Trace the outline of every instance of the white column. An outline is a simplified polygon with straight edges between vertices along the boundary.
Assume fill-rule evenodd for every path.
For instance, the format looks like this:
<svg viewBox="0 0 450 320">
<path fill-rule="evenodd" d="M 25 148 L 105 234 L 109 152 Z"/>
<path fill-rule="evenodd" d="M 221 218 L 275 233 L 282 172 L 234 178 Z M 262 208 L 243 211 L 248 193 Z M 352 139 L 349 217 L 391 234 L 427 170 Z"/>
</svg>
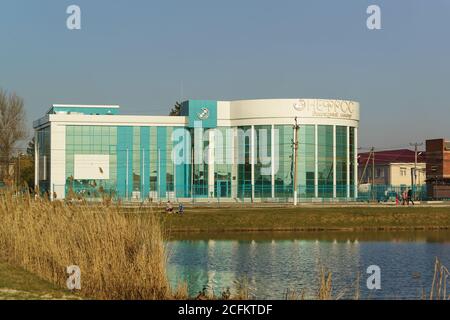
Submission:
<svg viewBox="0 0 450 320">
<path fill-rule="evenodd" d="M 251 165 L 251 187 L 252 201 L 254 201 L 255 197 L 255 128 L 252 124 L 251 129 L 251 159 L 250 157 Z"/>
<path fill-rule="evenodd" d="M 35 181 L 34 179 L 35 189 L 39 184 L 39 151 L 38 153 L 39 149 L 38 144 L 39 143 L 38 138 L 38 132 L 39 131 L 35 130 L 34 139 L 35 137 L 34 155 L 35 153 L 35 164 L 34 162 L 35 168 Z"/>
<path fill-rule="evenodd" d="M 234 128 L 230 128 L 231 132 L 231 137 L 230 141 L 231 151 L 232 167 L 231 173 L 232 177 L 231 184 L 231 194 L 232 198 L 236 199 L 237 197 L 237 193 L 238 173 L 239 151 L 237 150 L 238 146 L 238 134 L 237 127 L 232 127 Z M 228 147 L 228 143 L 227 141 L 227 145 Z"/>
<path fill-rule="evenodd" d="M 355 189 L 354 194 L 355 200 L 358 196 L 358 128 L 355 128 L 354 131 L 354 176 L 354 187 Z"/>
<path fill-rule="evenodd" d="M 214 197 L 215 185 L 215 179 L 214 175 L 215 169 L 215 129 L 210 129 L 209 132 L 209 139 L 208 160 L 208 197 L 211 197 L 211 193 Z"/>
<path fill-rule="evenodd" d="M 50 169 L 50 196 L 53 201 L 55 192 L 58 200 L 65 198 L 66 170 L 66 126 L 58 124 L 52 123 L 50 129 L 51 134 L 50 143 L 51 147 L 50 154 Z"/>
<path fill-rule="evenodd" d="M 346 191 L 347 189 L 346 196 L 348 200 L 350 197 L 350 127 L 347 126 L 346 130 L 347 134 L 347 141 L 346 160 L 346 173 L 347 171 L 346 178 Z"/>
<path fill-rule="evenodd" d="M 125 196 L 126 194 L 126 198 L 128 201 L 129 193 L 128 195 L 129 189 L 129 150 L 127 146 L 126 153 L 126 191 Z"/>
<path fill-rule="evenodd" d="M 142 170 L 141 175 L 142 179 L 141 194 L 141 199 L 143 199 L 145 184 L 145 178 L 144 180 L 145 172 L 145 150 L 143 147 L 142 154 L 142 160 L 141 158 L 142 164 Z M 176 185 L 175 181 L 174 180 L 174 185 Z M 174 174 L 174 178 L 175 180 L 175 176 Z"/>
<path fill-rule="evenodd" d="M 272 198 L 275 198 L 275 160 L 276 162 L 275 155 L 275 125 L 272 125 L 271 130 L 271 182 L 272 188 L 271 192 L 272 194 Z"/>
<path fill-rule="evenodd" d="M 315 175 L 314 179 L 315 189 L 315 196 L 317 199 L 319 195 L 318 188 L 318 125 L 315 125 Z"/>
<path fill-rule="evenodd" d="M 333 125 L 333 198 L 336 198 L 337 196 L 337 185 L 336 187 L 337 182 L 337 178 L 336 167 L 337 169 L 336 160 L 336 125 Z"/>
</svg>

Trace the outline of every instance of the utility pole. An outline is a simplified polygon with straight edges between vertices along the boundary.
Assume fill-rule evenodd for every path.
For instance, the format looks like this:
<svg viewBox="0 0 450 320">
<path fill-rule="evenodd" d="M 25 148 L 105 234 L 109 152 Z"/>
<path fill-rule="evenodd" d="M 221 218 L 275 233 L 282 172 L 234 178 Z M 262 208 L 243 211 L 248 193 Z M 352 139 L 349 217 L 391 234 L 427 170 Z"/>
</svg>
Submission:
<svg viewBox="0 0 450 320">
<path fill-rule="evenodd" d="M 365 179 L 366 171 L 368 169 L 371 158 L 372 160 L 372 181 L 371 186 L 372 200 L 374 200 L 374 191 L 373 193 L 375 182 L 375 148 L 371 147 L 369 154 L 367 159 L 362 173 L 359 182 L 360 185 Z M 371 183 L 370 182 L 370 173 L 367 173 L 367 184 Z"/>
<path fill-rule="evenodd" d="M 360 177 L 359 181 L 359 185 L 363 183 L 364 180 L 365 182 L 366 171 L 368 167 L 370 159 L 371 159 L 372 155 L 372 150 L 371 150 L 364 166 L 364 168 Z M 369 175 L 367 177 L 367 184 L 370 182 Z"/>
<path fill-rule="evenodd" d="M 374 202 L 375 198 L 375 164 L 375 148 L 373 147 L 371 148 L 372 158 L 372 199 Z"/>
<path fill-rule="evenodd" d="M 423 146 L 423 143 L 420 143 L 416 142 L 414 143 L 410 143 L 410 146 L 413 146 L 415 149 L 415 160 L 414 169 L 413 180 L 413 184 L 412 189 L 413 187 L 413 196 L 415 200 L 416 198 L 416 191 L 417 185 L 416 187 L 417 181 L 417 173 L 418 155 L 418 147 Z"/>
<path fill-rule="evenodd" d="M 298 132 L 299 126 L 298 124 L 297 117 L 295 117 L 294 134 L 293 149 L 294 147 L 294 172 L 293 176 L 294 184 L 294 206 L 297 206 L 298 199 L 297 180 L 297 176 L 298 156 Z"/>
</svg>

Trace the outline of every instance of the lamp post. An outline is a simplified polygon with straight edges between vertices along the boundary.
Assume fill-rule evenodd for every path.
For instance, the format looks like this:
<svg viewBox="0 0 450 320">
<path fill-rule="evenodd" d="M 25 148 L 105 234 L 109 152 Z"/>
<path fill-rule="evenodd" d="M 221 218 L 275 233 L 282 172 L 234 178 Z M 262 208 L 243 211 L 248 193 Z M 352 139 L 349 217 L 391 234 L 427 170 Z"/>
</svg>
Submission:
<svg viewBox="0 0 450 320">
<path fill-rule="evenodd" d="M 299 127 L 297 119 L 297 117 L 295 117 L 294 134 L 293 146 L 294 150 L 294 167 L 293 180 L 294 186 L 293 190 L 294 194 L 294 206 L 297 206 L 298 202 L 297 178 L 298 174 L 297 174 L 298 154 L 298 131 Z"/>
</svg>

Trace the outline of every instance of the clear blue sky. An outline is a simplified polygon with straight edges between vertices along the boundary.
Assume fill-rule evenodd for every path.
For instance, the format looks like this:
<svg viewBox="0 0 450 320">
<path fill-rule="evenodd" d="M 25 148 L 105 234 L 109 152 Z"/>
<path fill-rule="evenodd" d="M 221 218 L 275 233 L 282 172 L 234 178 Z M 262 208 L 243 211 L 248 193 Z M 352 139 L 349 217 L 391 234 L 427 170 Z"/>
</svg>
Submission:
<svg viewBox="0 0 450 320">
<path fill-rule="evenodd" d="M 192 0 L 186 1 L 110 0 L 2 0 L 0 6 L 0 88 L 15 91 L 25 99 L 29 123 L 44 114 L 51 103 L 120 104 L 124 114 L 166 114 L 173 103 L 181 98 L 206 99 L 287 98 L 305 97 L 355 99 L 362 103 L 362 115 L 359 145 L 392 148 L 407 146 L 409 142 L 438 137 L 450 137 L 450 0 L 402 0 L 394 1 L 370 0 L 308 0 L 275 1 L 271 0 Z M 382 31 L 369 31 L 366 27 L 366 9 L 371 3 L 382 7 Z M 75 3 L 82 8 L 82 31 L 66 30 L 66 7 Z"/>
</svg>

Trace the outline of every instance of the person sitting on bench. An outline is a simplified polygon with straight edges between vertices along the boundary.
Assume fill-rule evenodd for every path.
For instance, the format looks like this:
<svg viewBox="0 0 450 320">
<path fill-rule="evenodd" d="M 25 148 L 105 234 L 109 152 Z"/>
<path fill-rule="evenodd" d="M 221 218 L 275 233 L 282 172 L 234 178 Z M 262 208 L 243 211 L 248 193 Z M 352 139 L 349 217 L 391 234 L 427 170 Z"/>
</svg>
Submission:
<svg viewBox="0 0 450 320">
<path fill-rule="evenodd" d="M 169 201 L 168 200 L 166 207 L 166 212 L 168 213 L 172 213 L 173 211 L 173 207 L 171 202 Z"/>
</svg>

